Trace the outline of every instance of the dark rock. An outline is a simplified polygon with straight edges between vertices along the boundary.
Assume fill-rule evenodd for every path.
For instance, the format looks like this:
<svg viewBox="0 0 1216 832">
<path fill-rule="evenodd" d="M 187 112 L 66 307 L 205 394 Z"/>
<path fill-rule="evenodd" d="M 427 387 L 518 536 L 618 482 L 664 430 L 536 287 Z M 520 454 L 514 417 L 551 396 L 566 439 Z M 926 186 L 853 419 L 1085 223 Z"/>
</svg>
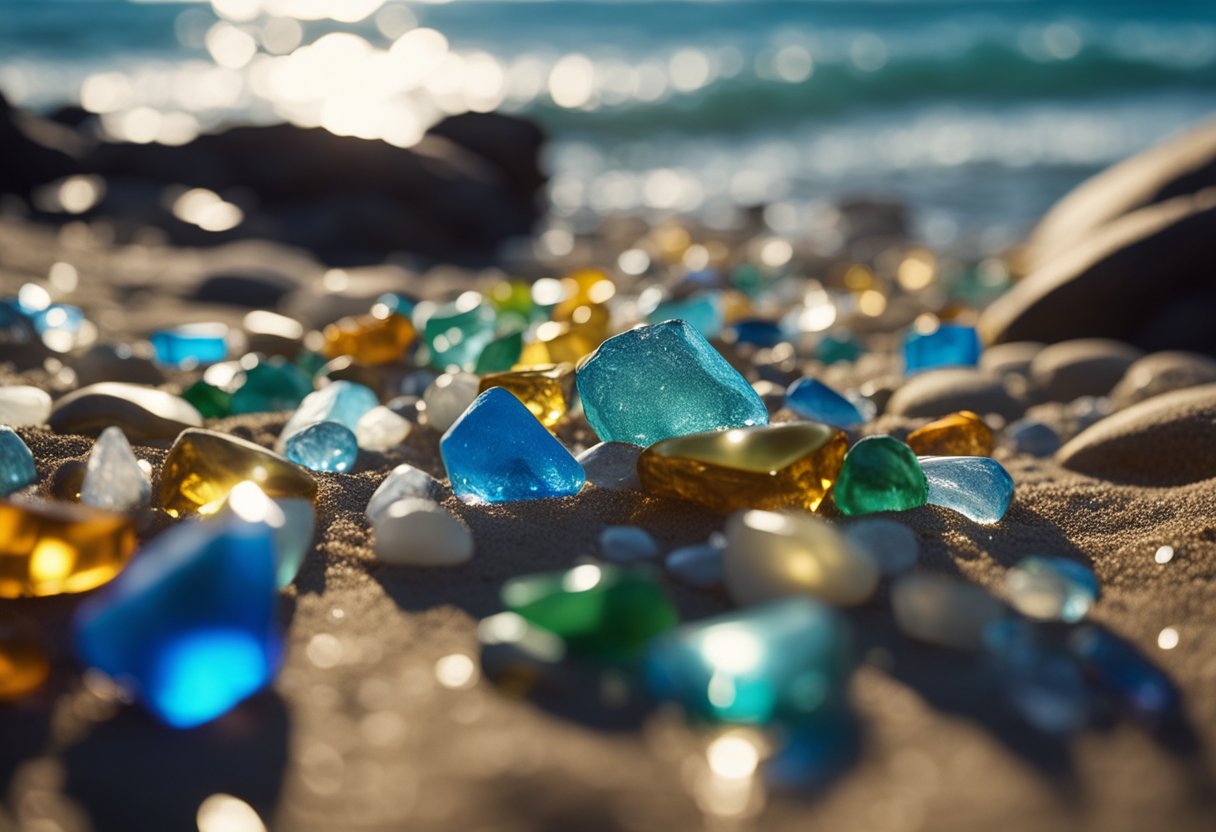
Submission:
<svg viewBox="0 0 1216 832">
<path fill-rule="evenodd" d="M 272 273 L 247 272 L 231 274 L 214 274 L 207 277 L 197 286 L 193 294 L 194 299 L 205 302 L 219 303 L 254 308 L 274 308 L 286 294 L 295 289 L 297 284 Z"/>
<path fill-rule="evenodd" d="M 85 150 L 84 142 L 73 131 L 15 108 L 0 93 L 0 194 L 14 194 L 28 200 L 38 186 L 81 172 L 80 158 Z"/>
<path fill-rule="evenodd" d="M 982 369 L 1002 376 L 1012 374 L 1029 375 L 1030 365 L 1034 358 L 1046 345 L 1039 342 L 1011 342 L 988 347 L 982 352 L 978 366 Z"/>
<path fill-rule="evenodd" d="M 1063 446 L 1055 458 L 1064 467 L 1081 473 L 1118 482 L 1152 486 L 1176 486 L 1216 477 L 1216 385 L 1206 385 L 1160 395 L 1131 406 L 1093 425 Z"/>
<path fill-rule="evenodd" d="M 908 379 L 891 397 L 885 409 L 886 414 L 924 418 L 936 418 L 961 410 L 969 410 L 981 414 L 995 413 L 1008 420 L 1015 419 L 1024 412 L 1024 404 L 1009 391 L 997 375 L 972 368 L 948 368 L 921 373 Z"/>
<path fill-rule="evenodd" d="M 1132 364 L 1110 394 L 1113 405 L 1119 409 L 1167 392 L 1216 382 L 1216 360 L 1200 354 L 1177 351 L 1151 353 Z"/>
<path fill-rule="evenodd" d="M 135 384 L 155 386 L 166 382 L 166 375 L 152 360 L 150 347 L 131 346 L 120 344 L 96 344 L 72 363 L 79 385 L 91 385 L 103 382 L 124 382 Z"/>
<path fill-rule="evenodd" d="M 1103 339 L 1078 339 L 1062 342 L 1042 349 L 1034 358 L 1030 367 L 1030 375 L 1037 388 L 1046 398 L 1057 401 L 1068 402 L 1083 396 L 1105 396 L 1123 376 L 1127 368 L 1144 355 L 1141 351 L 1124 343 Z"/>
<path fill-rule="evenodd" d="M 1180 197 L 1133 212 L 1102 227 L 1072 249 L 1014 285 L 1012 289 L 988 307 L 980 318 L 980 328 L 987 344 L 1026 340 L 1052 342 L 1085 337 L 1108 338 L 1127 342 L 1146 350 L 1184 349 L 1216 355 L 1216 328 L 1211 323 L 1211 309 L 1216 308 L 1216 288 L 1212 281 L 1212 240 L 1216 238 L 1216 188 L 1188 197 Z"/>
<path fill-rule="evenodd" d="M 130 440 L 171 440 L 188 427 L 202 427 L 203 419 L 197 410 L 182 398 L 154 388 L 115 382 L 105 382 L 80 388 L 55 402 L 49 419 L 49 426 L 57 433 L 70 434 L 97 435 L 108 426 L 119 426 Z"/>
</svg>

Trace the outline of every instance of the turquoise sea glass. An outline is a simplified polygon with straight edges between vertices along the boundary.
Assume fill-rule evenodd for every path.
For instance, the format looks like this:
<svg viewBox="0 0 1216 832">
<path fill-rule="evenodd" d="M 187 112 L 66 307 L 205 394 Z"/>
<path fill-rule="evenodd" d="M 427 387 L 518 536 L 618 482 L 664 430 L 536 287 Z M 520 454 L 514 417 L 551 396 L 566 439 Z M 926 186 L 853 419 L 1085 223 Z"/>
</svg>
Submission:
<svg viewBox="0 0 1216 832">
<path fill-rule="evenodd" d="M 0 426 L 0 496 L 6 496 L 36 481 L 37 475 L 34 458 L 30 450 L 23 440 L 10 427 Z"/>
<path fill-rule="evenodd" d="M 514 395 L 502 388 L 495 387 L 481 393 L 448 430 L 440 441 L 440 452 L 454 492 L 466 503 L 498 503 L 519 500 L 569 496 L 579 493 L 585 483 L 585 471 L 569 452 Z"/>
<path fill-rule="evenodd" d="M 747 381 L 688 323 L 677 320 L 637 328 L 606 340 L 577 370 L 577 385 L 587 420 L 602 441 L 615 441 L 647 446 L 671 437 L 732 428 L 768 424 L 768 414 L 763 402 Z"/>
<path fill-rule="evenodd" d="M 358 456 L 358 445 L 355 433 L 340 423 L 331 421 L 321 421 L 306 426 L 289 435 L 284 445 L 284 454 L 288 460 L 313 471 L 343 473 L 348 472 L 354 465 Z"/>
<path fill-rule="evenodd" d="M 912 332 L 904 343 L 905 372 L 913 373 L 941 367 L 956 366 L 975 366 L 978 362 L 982 347 L 976 327 L 954 324 L 942 324 L 931 333 Z"/>
</svg>

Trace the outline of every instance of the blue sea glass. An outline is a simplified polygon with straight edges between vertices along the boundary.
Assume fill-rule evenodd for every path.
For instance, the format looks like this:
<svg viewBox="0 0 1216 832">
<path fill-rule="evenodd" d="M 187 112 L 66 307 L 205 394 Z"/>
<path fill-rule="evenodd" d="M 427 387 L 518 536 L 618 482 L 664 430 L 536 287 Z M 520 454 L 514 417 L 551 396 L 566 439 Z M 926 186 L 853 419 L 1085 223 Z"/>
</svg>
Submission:
<svg viewBox="0 0 1216 832">
<path fill-rule="evenodd" d="M 480 394 L 444 435 L 440 443 L 441 455 L 454 491 L 465 503 L 498 503 L 517 500 L 570 496 L 579 493 L 585 483 L 585 471 L 569 452 L 514 395 L 502 388 L 492 388 Z"/>
<path fill-rule="evenodd" d="M 355 433 L 360 418 L 379 404 L 379 399 L 373 391 L 365 386 L 354 382 L 340 380 L 331 383 L 320 390 L 307 395 L 284 427 L 280 435 L 280 445 L 285 448 L 286 441 L 296 432 L 308 425 L 319 422 L 334 422 Z"/>
<path fill-rule="evenodd" d="M 1005 431 L 1005 436 L 1015 452 L 1022 453 L 1041 458 L 1051 457 L 1063 445 L 1059 434 L 1050 426 L 1040 421 L 1032 419 L 1021 419 L 1009 425 Z"/>
<path fill-rule="evenodd" d="M 1088 721 L 1091 708 L 1091 696 L 1079 663 L 1066 649 L 1043 635 L 1038 627 L 1023 619 L 1010 617 L 996 620 L 985 628 L 983 643 L 989 664 L 1001 679 L 1001 690 L 1012 708 L 1029 724 L 1042 733 L 1054 735 L 1070 735 L 1083 729 Z"/>
<path fill-rule="evenodd" d="M 55 303 L 38 310 L 27 310 L 28 317 L 38 333 L 43 334 L 54 331 L 62 331 L 74 334 L 79 331 L 85 320 L 83 309 L 72 305 Z"/>
<path fill-rule="evenodd" d="M 355 433 L 343 425 L 332 421 L 322 421 L 308 425 L 292 433 L 284 444 L 284 454 L 290 461 L 314 471 L 344 473 L 350 470 L 356 462 L 359 449 Z"/>
<path fill-rule="evenodd" d="M 851 635 L 846 622 L 831 608 L 806 598 L 793 598 L 750 608 L 690 624 L 652 642 L 645 655 L 643 672 L 648 688 L 658 699 L 679 702 L 690 715 L 715 721 L 760 724 L 783 720 L 798 721 L 837 701 L 854 663 Z"/>
<path fill-rule="evenodd" d="M 222 361 L 227 357 L 227 327 L 222 324 L 200 324 L 183 326 L 173 329 L 154 332 L 149 339 L 155 351 L 156 359 L 162 363 L 177 367 L 194 364 L 207 364 Z"/>
<path fill-rule="evenodd" d="M 858 427 L 867 421 L 866 417 L 854 403 L 825 384 L 813 378 L 805 377 L 793 383 L 786 392 L 785 406 L 804 418 L 844 429 Z"/>
<path fill-rule="evenodd" d="M 753 318 L 737 321 L 729 328 L 733 335 L 736 343 L 749 344 L 763 348 L 771 348 L 782 342 L 790 340 L 778 323 L 769 320 Z"/>
<path fill-rule="evenodd" d="M 263 524 L 203 522 L 182 522 L 155 538 L 111 584 L 81 604 L 74 618 L 74 644 L 82 662 L 129 686 L 156 716 L 173 727 L 188 728 L 215 719 L 266 685 L 274 676 L 283 650 L 278 624 L 274 553 L 270 530 Z"/>
<path fill-rule="evenodd" d="M 926 502 L 955 511 L 978 523 L 993 524 L 1002 519 L 1012 501 L 1014 493 L 1014 482 L 1003 466 L 997 461 L 987 457 L 946 456 L 942 457 L 920 457 L 919 461 L 926 477 L 928 489 Z"/>
<path fill-rule="evenodd" d="M 18 434 L 8 427 L 0 425 L 0 496 L 6 496 L 36 481 L 37 477 L 35 462 L 31 451 Z"/>
<path fill-rule="evenodd" d="M 1074 624 L 1084 618 L 1099 596 L 1099 584 L 1096 576 L 1089 568 L 1075 561 L 1061 557 L 1034 557 L 1023 558 L 1005 577 L 1010 603 L 1022 614 L 1041 620 L 1059 620 Z"/>
<path fill-rule="evenodd" d="M 652 324 L 677 319 L 683 320 L 692 326 L 703 336 L 708 339 L 717 337 L 721 332 L 724 324 L 724 310 L 721 294 L 716 292 L 706 292 L 684 299 L 663 301 L 648 315 L 647 320 Z"/>
<path fill-rule="evenodd" d="M 804 792 L 822 787 L 838 775 L 854 760 L 860 749 L 861 730 L 857 719 L 845 702 L 841 701 L 821 709 L 780 734 L 781 742 L 763 766 L 764 780 L 772 788 Z"/>
<path fill-rule="evenodd" d="M 1181 698 L 1178 689 L 1168 677 L 1133 646 L 1108 631 L 1096 626 L 1088 625 L 1075 630 L 1069 638 L 1069 647 L 1080 661 L 1088 677 L 1132 715 L 1150 724 L 1157 724 L 1176 714 Z"/>
<path fill-rule="evenodd" d="M 931 333 L 914 332 L 909 334 L 904 344 L 905 369 L 908 374 L 941 367 L 956 366 L 975 366 L 979 360 L 981 345 L 977 331 L 974 327 L 955 324 L 942 324 Z"/>
<path fill-rule="evenodd" d="M 602 442 L 617 441 L 647 446 L 671 437 L 731 428 L 768 424 L 768 414 L 763 402 L 750 385 L 695 329 L 682 320 L 640 327 L 607 339 L 577 370 L 577 385 L 587 420 Z"/>
</svg>

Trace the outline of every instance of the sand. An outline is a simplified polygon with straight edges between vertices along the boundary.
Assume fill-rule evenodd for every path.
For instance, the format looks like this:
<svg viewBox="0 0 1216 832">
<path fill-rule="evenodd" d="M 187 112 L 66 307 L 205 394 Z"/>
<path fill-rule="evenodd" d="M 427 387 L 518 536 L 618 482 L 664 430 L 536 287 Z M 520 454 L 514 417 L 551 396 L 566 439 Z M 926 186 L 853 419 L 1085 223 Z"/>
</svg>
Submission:
<svg viewBox="0 0 1216 832">
<path fill-rule="evenodd" d="M 849 688 L 863 734 L 857 761 L 811 795 L 753 793 L 738 816 L 722 816 L 723 799 L 703 789 L 703 738 L 663 711 L 638 724 L 605 725 L 604 709 L 577 688 L 555 710 L 509 696 L 477 675 L 437 678 L 435 662 L 454 653 L 477 657 L 476 622 L 500 610 L 497 589 L 511 575 L 564 567 L 593 554 L 603 526 L 632 522 L 650 530 L 664 549 L 704 540 L 723 520 L 690 504 L 592 488 L 577 497 L 483 509 L 446 501 L 473 529 L 478 553 L 467 566 L 444 570 L 386 567 L 373 561 L 363 508 L 391 466 L 405 460 L 441 477 L 436 435 L 423 427 L 388 455 L 365 454 L 353 475 L 319 475 L 317 545 L 282 602 L 288 656 L 274 687 L 212 724 L 185 733 L 163 728 L 138 708 L 120 705 L 101 681 L 80 675 L 65 636 L 75 597 L 3 603 L 42 622 L 56 656 L 53 678 L 37 696 L 0 708 L 0 829 L 192 829 L 198 805 L 212 793 L 229 793 L 251 804 L 271 829 L 296 830 L 851 830 L 1210 830 L 1216 827 L 1216 656 L 1216 491 L 1211 480 L 1168 489 L 1122 486 L 1072 473 L 1048 461 L 999 455 L 1017 481 L 1016 501 L 1003 522 L 989 529 L 930 506 L 900 515 L 921 538 L 923 569 L 960 574 L 999 593 L 1005 568 L 1028 554 L 1067 555 L 1093 566 L 1104 592 L 1091 617 L 1143 649 L 1183 690 L 1186 725 L 1159 735 L 1115 718 L 1067 742 L 1037 735 L 1005 707 L 994 679 L 975 658 L 911 643 L 894 629 L 885 594 L 849 613 L 865 660 Z M 132 293 L 123 287 L 196 272 L 207 255 L 156 248 L 116 251 L 101 242 L 86 245 L 87 259 L 54 235 L 6 222 L 0 228 L 0 289 L 7 293 L 57 259 L 73 258 L 82 270 L 81 303 L 98 305 L 104 335 L 115 337 L 154 316 L 239 319 L 242 310 L 203 307 L 181 300 L 186 281 L 161 280 L 159 295 Z M 61 463 L 87 455 L 91 440 L 23 428 L 44 484 Z M 725 596 L 664 581 L 683 618 L 694 619 L 730 608 Z M 216 426 L 270 446 L 285 414 L 220 421 Z M 1 377 L 62 388 L 63 379 L 35 370 Z M 872 431 L 906 431 L 918 421 L 885 417 Z M 1168 625 L 1180 633 L 1176 649 L 1158 649 L 1157 634 Z M 139 446 L 137 454 L 159 467 L 164 449 Z M 1175 547 L 1174 560 L 1158 565 L 1153 555 L 1163 543 Z M 562 436 L 575 447 L 592 439 L 571 429 Z"/>
</svg>

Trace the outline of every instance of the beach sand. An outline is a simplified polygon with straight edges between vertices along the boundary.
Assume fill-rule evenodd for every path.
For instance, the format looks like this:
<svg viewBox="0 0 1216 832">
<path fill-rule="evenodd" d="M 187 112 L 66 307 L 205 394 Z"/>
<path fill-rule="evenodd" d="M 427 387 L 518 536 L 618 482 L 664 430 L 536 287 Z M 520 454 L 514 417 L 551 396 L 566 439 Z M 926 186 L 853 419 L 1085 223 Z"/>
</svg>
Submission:
<svg viewBox="0 0 1216 832">
<path fill-rule="evenodd" d="M 664 550 L 700 541 L 721 528 L 723 519 L 686 503 L 591 487 L 577 497 L 482 508 L 445 503 L 472 527 L 478 550 L 469 565 L 445 570 L 389 567 L 374 561 L 363 509 L 391 466 L 408 461 L 442 478 L 435 432 L 418 427 L 403 446 L 383 455 L 363 454 L 354 475 L 318 475 L 318 535 L 301 573 L 281 602 L 288 650 L 275 686 L 213 723 L 184 733 L 160 726 L 140 709 L 116 704 L 98 681 L 81 678 L 65 633 L 78 597 L 11 602 L 44 626 L 56 659 L 52 678 L 40 693 L 0 709 L 0 829 L 190 829 L 200 802 L 214 793 L 234 794 L 254 807 L 271 829 L 550 830 L 834 829 L 845 830 L 1210 830 L 1216 827 L 1216 596 L 1216 493 L 1211 480 L 1166 489 L 1123 486 L 1075 474 L 1049 461 L 997 452 L 1017 483 L 1015 502 L 1003 522 L 986 528 L 929 505 L 900 515 L 920 537 L 922 569 L 963 575 L 1000 595 L 1005 570 L 1026 554 L 1066 555 L 1092 566 L 1103 588 L 1091 618 L 1138 646 L 1174 680 L 1184 695 L 1185 724 L 1157 733 L 1113 717 L 1069 741 L 1050 739 L 1025 726 L 1004 704 L 996 679 L 977 658 L 913 643 L 894 628 L 884 587 L 872 602 L 849 612 L 864 660 L 849 689 L 863 735 L 856 761 L 811 794 L 757 793 L 741 812 L 704 789 L 704 739 L 668 712 L 619 726 L 585 690 L 571 691 L 559 713 L 508 695 L 483 678 L 436 674 L 436 661 L 451 654 L 478 655 L 477 621 L 501 610 L 498 589 L 508 576 L 566 567 L 596 553 L 596 536 L 606 524 L 638 524 L 652 532 Z M 219 319 L 237 323 L 245 310 L 190 301 L 191 282 L 208 268 L 208 252 L 110 247 L 78 230 L 57 234 L 9 221 L 0 224 L 0 282 L 6 294 L 59 259 L 77 263 L 82 271 L 77 301 L 91 311 L 107 340 L 145 334 L 147 322 Z M 87 456 L 92 440 L 22 428 L 45 485 L 62 463 Z M 664 586 L 686 620 L 730 609 L 724 594 L 690 588 L 664 577 Z M 232 418 L 212 425 L 269 446 L 287 414 Z M 0 378 L 62 389 L 64 379 L 37 368 Z M 925 421 L 885 416 L 866 430 L 899 434 Z M 1177 648 L 1158 649 L 1157 634 L 1167 626 L 1179 631 Z M 137 445 L 136 453 L 158 467 L 165 449 Z M 562 433 L 570 445 L 594 442 L 585 429 Z M 1172 562 L 1158 565 L 1153 553 L 1167 543 L 1176 549 Z"/>
</svg>

